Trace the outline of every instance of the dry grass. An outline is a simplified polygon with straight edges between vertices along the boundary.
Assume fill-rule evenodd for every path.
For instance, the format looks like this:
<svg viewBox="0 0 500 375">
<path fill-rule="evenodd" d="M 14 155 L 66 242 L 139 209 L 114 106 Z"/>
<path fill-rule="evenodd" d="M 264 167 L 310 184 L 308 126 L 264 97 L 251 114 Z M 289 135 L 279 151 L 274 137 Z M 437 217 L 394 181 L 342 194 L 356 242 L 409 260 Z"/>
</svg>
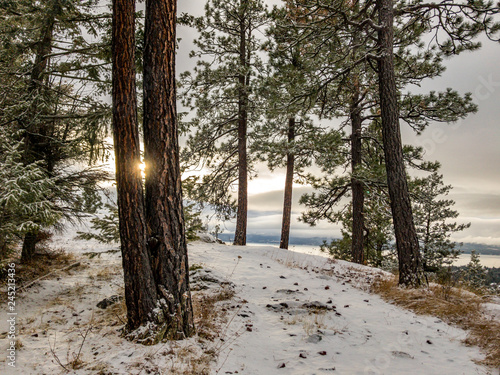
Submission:
<svg viewBox="0 0 500 375">
<path fill-rule="evenodd" d="M 216 290 L 207 290 L 193 293 L 192 298 L 195 324 L 197 332 L 193 342 L 171 341 L 164 343 L 159 347 L 153 347 L 144 355 L 143 360 L 137 362 L 131 366 L 134 370 L 139 369 L 141 373 L 161 373 L 158 360 L 162 357 L 167 357 L 170 364 L 166 369 L 168 374 L 173 375 L 210 375 L 212 364 L 219 356 L 221 347 L 227 339 L 225 335 L 225 327 L 227 327 L 227 310 L 221 302 L 231 300 L 234 296 L 234 291 L 229 287 L 222 287 Z"/>
<path fill-rule="evenodd" d="M 112 265 L 106 265 L 105 267 L 101 268 L 94 273 L 88 276 L 91 280 L 100 281 L 110 281 L 114 279 L 122 273 L 121 264 L 114 264 Z"/>
<path fill-rule="evenodd" d="M 270 256 L 270 258 L 278 263 L 283 265 L 288 268 L 290 268 L 307 269 L 312 267 L 311 263 L 304 257 L 300 257 L 303 259 L 297 260 L 297 254 L 292 252 L 291 252 L 284 258 L 279 257 L 279 253 L 275 253 Z"/>
<path fill-rule="evenodd" d="M 142 373 L 159 373 L 158 360 L 162 357 L 168 357 L 172 359 L 171 364 L 166 373 L 173 375 L 209 375 L 211 371 L 211 365 L 218 356 L 220 351 L 219 347 L 224 341 L 219 340 L 225 336 L 224 328 L 227 320 L 227 311 L 221 303 L 232 299 L 235 293 L 230 287 L 222 287 L 216 290 L 210 290 L 193 293 L 192 298 L 195 324 L 197 332 L 196 340 L 200 344 L 186 344 L 182 342 L 169 342 L 150 348 L 142 360 L 131 365 L 134 371 L 138 370 Z M 98 310 L 94 319 L 94 331 L 106 335 L 106 331 L 111 332 L 110 327 L 115 327 L 111 330 L 116 332 L 116 326 L 126 325 L 126 306 L 123 299 L 102 311 Z M 106 373 L 106 366 L 102 363 L 92 369 L 99 373 Z M 123 288 L 118 294 L 123 294 Z"/>
<path fill-rule="evenodd" d="M 296 325 L 301 324 L 303 328 L 306 335 L 309 336 L 315 333 L 319 330 L 323 329 L 328 328 L 325 320 L 326 314 L 326 310 L 315 310 L 308 313 L 295 315 L 285 318 L 284 323 L 288 325 Z"/>
<path fill-rule="evenodd" d="M 198 337 L 204 340 L 212 341 L 220 334 L 220 325 L 223 314 L 222 308 L 216 304 L 222 301 L 229 300 L 234 297 L 234 291 L 228 287 L 221 287 L 217 292 L 208 294 L 202 293 L 195 293 L 192 300 L 193 304 L 194 320 L 197 331 Z"/>
<path fill-rule="evenodd" d="M 75 261 L 74 255 L 67 253 L 60 249 L 56 250 L 43 249 L 45 251 L 35 254 L 32 260 L 28 263 L 21 264 L 18 259 L 13 258 L 5 261 L 6 264 L 11 263 L 16 263 L 15 271 L 16 269 L 16 284 L 18 289 L 34 280 L 35 280 L 57 269 L 59 269 L 69 265 Z M 5 287 L 7 279 L 5 276 L 0 279 L 0 301 L 4 302 L 6 299 Z M 55 274 L 49 277 L 57 277 Z"/>
<path fill-rule="evenodd" d="M 471 292 L 458 288 L 452 288 L 434 284 L 428 288 L 414 289 L 405 289 L 398 286 L 397 279 L 395 277 L 388 279 L 382 279 L 373 284 L 372 291 L 380 295 L 387 301 L 408 309 L 418 314 L 435 316 L 447 323 L 469 331 L 464 343 L 468 345 L 475 345 L 482 349 L 486 358 L 480 363 L 495 368 L 500 368 L 500 322 L 487 317 L 484 313 L 481 298 Z"/>
<path fill-rule="evenodd" d="M 95 310 L 96 314 L 94 318 L 94 326 L 98 332 L 102 329 L 108 329 L 111 327 L 121 326 L 125 326 L 127 319 L 127 310 L 125 300 L 123 297 L 121 300 L 115 303 L 103 310 L 99 309 Z M 116 290 L 116 295 L 124 296 L 124 287 L 122 286 Z"/>
</svg>

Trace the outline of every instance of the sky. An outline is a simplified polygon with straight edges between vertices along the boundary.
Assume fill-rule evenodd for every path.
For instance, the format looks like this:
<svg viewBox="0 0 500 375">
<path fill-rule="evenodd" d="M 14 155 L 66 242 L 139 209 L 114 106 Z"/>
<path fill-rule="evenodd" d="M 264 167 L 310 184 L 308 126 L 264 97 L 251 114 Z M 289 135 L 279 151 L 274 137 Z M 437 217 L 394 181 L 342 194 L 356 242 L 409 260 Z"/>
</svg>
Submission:
<svg viewBox="0 0 500 375">
<path fill-rule="evenodd" d="M 455 208 L 460 214 L 457 222 L 471 222 L 471 227 L 463 232 L 454 235 L 453 240 L 460 241 L 500 245 L 500 44 L 483 39 L 483 46 L 481 50 L 446 59 L 444 63 L 447 68 L 441 77 L 423 82 L 422 86 L 409 88 L 412 92 L 444 91 L 448 86 L 462 93 L 471 92 L 478 107 L 478 112 L 457 123 L 451 124 L 433 124 L 419 137 L 406 125 L 401 123 L 403 142 L 423 146 L 426 152 L 426 160 L 438 160 L 442 165 L 440 171 L 444 176 L 444 182 L 453 186 L 448 198 L 456 201 Z M 285 170 L 278 170 L 271 173 L 262 166 L 258 178 L 249 182 L 249 210 L 248 233 L 257 234 L 279 234 L 281 226 L 281 217 L 285 176 Z M 310 187 L 295 185 L 293 195 L 294 199 L 291 236 L 315 237 L 340 237 L 340 226 L 327 223 L 321 223 L 312 228 L 296 220 L 305 208 L 297 203 L 302 193 L 311 192 Z M 195 65 L 193 61 L 189 59 L 188 54 L 193 48 L 192 41 L 196 35 L 194 31 L 184 27 L 179 27 L 178 36 L 181 40 L 177 61 L 178 73 Z M 179 3 L 179 13 L 186 12 L 199 16 L 203 14 L 203 0 L 184 0 Z M 226 224 L 226 232 L 234 231 L 234 222 Z M 267 3 L 279 4 L 278 0 Z"/>
</svg>

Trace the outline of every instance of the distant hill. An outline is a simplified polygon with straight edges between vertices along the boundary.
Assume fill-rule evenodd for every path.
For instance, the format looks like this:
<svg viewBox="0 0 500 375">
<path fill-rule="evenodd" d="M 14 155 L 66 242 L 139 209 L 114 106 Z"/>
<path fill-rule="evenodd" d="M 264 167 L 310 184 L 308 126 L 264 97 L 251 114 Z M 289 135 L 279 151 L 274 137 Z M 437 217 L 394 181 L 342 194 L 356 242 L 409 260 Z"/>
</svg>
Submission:
<svg viewBox="0 0 500 375">
<path fill-rule="evenodd" d="M 468 254 L 473 250 L 483 255 L 496 255 L 500 256 L 500 245 L 490 245 L 474 243 L 463 243 L 463 245 L 458 247 L 463 253 Z M 325 241 L 330 242 L 333 238 L 321 237 L 290 237 L 289 241 L 290 245 L 297 245 L 320 246 Z M 280 235 L 247 234 L 247 242 L 252 243 L 272 244 L 279 245 L 280 239 Z M 228 242 L 232 242 L 234 238 L 234 233 L 223 233 L 218 236 L 223 241 Z"/>
<path fill-rule="evenodd" d="M 500 246 L 496 245 L 490 245 L 474 243 L 463 243 L 463 245 L 458 247 L 462 252 L 466 254 L 470 254 L 472 250 L 477 250 L 475 251 L 483 255 L 496 255 L 500 256 Z"/>
<path fill-rule="evenodd" d="M 292 245 L 302 245 L 317 246 L 321 245 L 325 241 L 329 241 L 333 238 L 321 237 L 290 237 L 289 244 Z M 269 235 L 251 234 L 247 234 L 247 243 L 253 243 L 272 244 L 279 245 L 280 241 L 280 235 Z M 222 241 L 228 242 L 232 242 L 234 239 L 234 233 L 223 233 L 218 236 Z"/>
</svg>

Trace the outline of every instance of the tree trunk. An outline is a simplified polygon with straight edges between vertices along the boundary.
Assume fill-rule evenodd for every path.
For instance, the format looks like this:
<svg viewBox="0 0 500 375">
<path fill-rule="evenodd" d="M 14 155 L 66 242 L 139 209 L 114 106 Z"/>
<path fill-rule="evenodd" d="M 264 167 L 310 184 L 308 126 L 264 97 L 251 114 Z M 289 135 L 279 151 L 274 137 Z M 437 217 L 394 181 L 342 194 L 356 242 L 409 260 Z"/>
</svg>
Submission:
<svg viewBox="0 0 500 375">
<path fill-rule="evenodd" d="M 280 245 L 280 248 L 284 249 L 288 249 L 291 218 L 292 196 L 293 185 L 294 169 L 295 156 L 292 152 L 288 151 L 287 154 L 287 163 L 285 187 L 282 225 Z M 288 142 L 290 146 L 295 138 L 295 121 L 294 117 L 289 119 L 288 134 Z"/>
<path fill-rule="evenodd" d="M 240 48 L 239 52 L 240 64 L 240 71 L 238 77 L 238 91 L 239 93 L 238 108 L 238 195 L 237 218 L 234 241 L 234 245 L 246 245 L 247 217 L 247 208 L 248 204 L 247 195 L 248 176 L 247 169 L 247 117 L 248 95 L 246 84 L 247 68 L 247 64 L 246 25 L 244 15 L 245 9 L 240 12 Z M 244 8 L 248 0 L 241 0 L 241 7 Z"/>
<path fill-rule="evenodd" d="M 161 330 L 166 339 L 180 339 L 194 335 L 193 313 L 189 283 L 189 271 L 183 212 L 176 107 L 175 64 L 176 29 L 176 0 L 146 0 L 144 67 L 144 134 L 146 173 L 146 213 L 148 233 L 148 242 L 158 295 L 166 301 L 163 307 L 164 322 Z"/>
<path fill-rule="evenodd" d="M 40 39 L 36 45 L 35 51 L 35 59 L 31 73 L 28 89 L 28 93 L 32 98 L 30 109 L 27 113 L 27 118 L 23 123 L 26 131 L 23 136 L 24 140 L 25 154 L 24 165 L 39 161 L 44 161 L 45 170 L 50 174 L 53 169 L 53 165 L 47 161 L 47 150 L 51 147 L 44 144 L 49 143 L 46 138 L 48 131 L 45 125 L 38 122 L 40 107 L 43 97 L 43 93 L 47 90 L 43 85 L 49 60 L 48 56 L 52 50 L 52 44 L 55 21 L 55 15 L 59 11 L 57 2 L 55 2 L 44 23 L 40 33 Z M 31 261 L 34 254 L 37 241 L 38 230 L 24 234 L 21 258 L 22 263 Z"/>
<path fill-rule="evenodd" d="M 397 90 L 395 80 L 393 60 L 393 2 L 389 0 L 377 0 L 379 12 L 379 22 L 382 27 L 378 34 L 380 51 L 380 56 L 378 61 L 379 75 L 379 89 L 382 125 L 382 131 L 388 184 L 399 263 L 399 283 L 408 286 L 418 286 L 422 283 L 423 277 L 417 236 L 414 224 L 403 158 L 402 144 L 398 116 L 399 112 Z"/>
<path fill-rule="evenodd" d="M 146 243 L 146 226 L 144 214 L 144 203 L 140 165 L 140 153 L 138 132 L 134 53 L 135 49 L 135 0 L 113 0 L 112 48 L 113 122 L 113 130 L 115 155 L 120 237 L 125 286 L 125 300 L 127 308 L 127 330 L 134 330 L 149 320 L 150 314 L 156 306 L 157 296 Z"/>
<path fill-rule="evenodd" d="M 32 260 L 36 250 L 36 245 L 38 241 L 37 236 L 38 238 L 38 231 L 31 231 L 27 233 L 26 233 L 24 237 L 21 256 L 21 263 L 25 264 L 30 262 Z"/>
<path fill-rule="evenodd" d="M 40 119 L 40 115 L 48 114 L 46 107 L 47 93 L 48 89 L 47 70 L 50 58 L 48 57 L 52 51 L 53 36 L 56 23 L 56 16 L 62 12 L 61 6 L 58 0 L 54 0 L 50 8 L 47 12 L 46 17 L 40 31 L 40 38 L 35 47 L 35 58 L 30 77 L 30 83 L 28 87 L 28 92 L 32 99 L 31 107 L 27 114 L 27 119 L 24 121 L 27 132 L 25 133 L 26 165 L 35 161 L 43 161 L 45 168 L 50 175 L 53 171 L 54 165 L 51 155 L 51 149 L 53 146 L 50 137 L 50 124 Z"/>
<path fill-rule="evenodd" d="M 358 105 L 358 95 L 354 94 L 350 115 L 352 128 L 351 143 L 351 159 L 352 177 L 351 181 L 352 199 L 352 237 L 351 248 L 353 261 L 362 265 L 365 261 L 364 252 L 364 235 L 363 231 L 364 225 L 364 190 L 363 183 L 355 177 L 361 165 L 362 159 L 362 145 L 361 141 L 362 123 L 361 111 Z"/>
</svg>

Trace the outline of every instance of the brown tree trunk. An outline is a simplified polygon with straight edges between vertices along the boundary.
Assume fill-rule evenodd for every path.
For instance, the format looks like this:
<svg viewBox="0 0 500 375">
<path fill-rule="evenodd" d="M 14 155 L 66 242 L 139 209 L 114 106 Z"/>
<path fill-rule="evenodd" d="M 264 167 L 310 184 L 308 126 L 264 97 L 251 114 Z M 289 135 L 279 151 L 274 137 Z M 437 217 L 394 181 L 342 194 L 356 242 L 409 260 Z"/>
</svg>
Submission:
<svg viewBox="0 0 500 375">
<path fill-rule="evenodd" d="M 55 15 L 60 12 L 58 1 L 55 1 L 41 29 L 40 39 L 36 45 L 35 51 L 35 59 L 30 78 L 30 83 L 28 87 L 28 92 L 32 98 L 32 102 L 25 121 L 25 130 L 24 139 L 25 155 L 24 164 L 27 165 L 36 161 L 43 161 L 46 171 L 50 174 L 53 170 L 53 163 L 50 162 L 50 143 L 47 138 L 48 130 L 45 123 L 39 123 L 39 119 L 40 104 L 43 104 L 43 95 L 47 90 L 44 84 L 49 58 L 47 57 L 52 51 L 53 34 L 55 25 Z M 31 261 L 34 254 L 36 245 L 38 241 L 38 229 L 25 234 L 22 247 L 21 262 L 25 263 Z"/>
<path fill-rule="evenodd" d="M 113 128 L 115 155 L 120 237 L 125 286 L 125 300 L 127 308 L 127 329 L 134 330 L 150 319 L 150 314 L 156 306 L 157 298 L 156 290 L 148 252 L 146 245 L 146 226 L 144 214 L 144 203 L 140 165 L 140 154 L 138 130 L 135 76 L 135 60 L 134 56 L 135 46 L 135 0 L 113 0 L 112 48 L 113 122 Z"/>
<path fill-rule="evenodd" d="M 239 93 L 238 108 L 238 188 L 237 217 L 234 241 L 234 245 L 246 245 L 247 217 L 247 208 L 248 204 L 247 193 L 248 180 L 247 163 L 247 117 L 248 95 L 246 84 L 247 82 L 247 56 L 246 33 L 246 24 L 243 14 L 240 14 L 240 51 L 239 49 L 240 64 L 239 68 L 241 69 L 238 79 L 238 89 Z M 241 0 L 242 9 L 248 0 Z"/>
<path fill-rule="evenodd" d="M 376 0 L 379 12 L 379 22 L 382 27 L 378 36 L 379 40 L 380 54 L 378 62 L 379 73 L 379 89 L 382 125 L 382 131 L 388 184 L 399 263 L 399 283 L 408 286 L 418 286 L 423 282 L 418 240 L 414 224 L 403 158 L 402 144 L 398 116 L 399 112 L 397 90 L 395 80 L 393 60 L 393 2 L 389 0 Z"/>
<path fill-rule="evenodd" d="M 36 245 L 38 242 L 38 231 L 33 231 L 26 233 L 24 237 L 21 256 L 21 263 L 25 264 L 30 262 L 32 260 L 36 250 Z"/>
<path fill-rule="evenodd" d="M 288 249 L 290 229 L 291 217 L 292 197 L 295 157 L 293 153 L 289 151 L 287 154 L 287 163 L 285 187 L 282 226 L 281 233 L 280 248 L 284 249 Z M 288 132 L 288 141 L 289 145 L 292 144 L 295 138 L 295 119 L 290 117 L 289 121 Z"/>
<path fill-rule="evenodd" d="M 364 253 L 364 235 L 363 231 L 364 225 L 364 190 L 363 183 L 355 177 L 361 165 L 362 159 L 362 145 L 361 140 L 362 122 L 361 111 L 358 105 L 358 96 L 354 95 L 350 116 L 352 128 L 351 143 L 351 158 L 352 178 L 351 182 L 352 198 L 352 239 L 351 246 L 353 261 L 357 263 L 363 264 L 365 260 Z"/>
<path fill-rule="evenodd" d="M 194 335 L 193 313 L 189 283 L 189 271 L 183 212 L 176 107 L 175 64 L 176 24 L 176 0 L 146 0 L 146 7 L 144 65 L 144 134 L 146 173 L 146 214 L 148 233 L 148 242 L 158 295 L 165 300 L 163 311 L 164 319 L 162 333 L 168 339 L 180 339 Z"/>
</svg>

